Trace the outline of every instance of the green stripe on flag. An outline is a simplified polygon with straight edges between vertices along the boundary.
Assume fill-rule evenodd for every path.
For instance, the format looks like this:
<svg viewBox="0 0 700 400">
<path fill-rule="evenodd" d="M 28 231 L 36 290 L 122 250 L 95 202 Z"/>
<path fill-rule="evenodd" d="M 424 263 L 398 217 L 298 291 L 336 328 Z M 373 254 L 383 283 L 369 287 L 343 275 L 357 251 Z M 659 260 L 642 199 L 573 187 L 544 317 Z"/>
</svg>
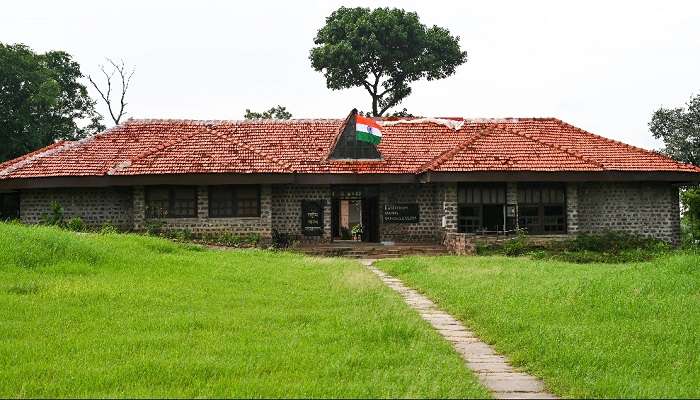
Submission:
<svg viewBox="0 0 700 400">
<path fill-rule="evenodd" d="M 358 141 L 360 141 L 375 144 L 375 145 L 379 144 L 381 138 L 380 136 L 376 136 L 369 133 L 368 132 L 356 131 L 356 137 Z"/>
</svg>

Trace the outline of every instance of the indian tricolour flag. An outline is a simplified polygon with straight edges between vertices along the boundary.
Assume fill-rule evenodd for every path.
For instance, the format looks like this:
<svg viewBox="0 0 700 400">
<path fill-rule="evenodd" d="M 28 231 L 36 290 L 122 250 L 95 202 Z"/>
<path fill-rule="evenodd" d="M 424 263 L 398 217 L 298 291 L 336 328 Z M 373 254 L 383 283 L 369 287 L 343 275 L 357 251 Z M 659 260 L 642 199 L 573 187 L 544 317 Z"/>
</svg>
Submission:
<svg viewBox="0 0 700 400">
<path fill-rule="evenodd" d="M 356 115 L 356 136 L 357 140 L 374 144 L 379 144 L 382 136 L 380 128 L 376 121 L 366 117 L 360 115 Z"/>
</svg>

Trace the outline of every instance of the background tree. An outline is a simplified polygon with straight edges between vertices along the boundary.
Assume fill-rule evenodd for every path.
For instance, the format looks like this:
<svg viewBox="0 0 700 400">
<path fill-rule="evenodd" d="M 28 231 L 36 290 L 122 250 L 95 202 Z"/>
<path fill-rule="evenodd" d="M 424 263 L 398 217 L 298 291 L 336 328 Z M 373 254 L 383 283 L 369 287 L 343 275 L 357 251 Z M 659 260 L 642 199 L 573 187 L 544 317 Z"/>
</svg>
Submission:
<svg viewBox="0 0 700 400">
<path fill-rule="evenodd" d="M 260 112 L 254 112 L 247 108 L 244 117 L 246 119 L 276 119 L 287 120 L 292 118 L 292 114 L 285 109 L 287 108 L 280 105 L 275 106 L 266 111 Z"/>
<path fill-rule="evenodd" d="M 118 64 L 111 59 L 107 58 L 109 65 L 109 71 L 106 70 L 104 65 L 100 65 L 100 69 L 105 79 L 104 87 L 101 89 L 99 85 L 94 81 L 91 75 L 87 76 L 92 85 L 97 91 L 105 104 L 112 119 L 115 125 L 119 124 L 122 118 L 126 113 L 126 94 L 135 71 L 134 67 L 128 70 L 123 59 Z M 117 96 L 118 100 L 113 97 L 113 90 L 118 90 Z M 118 75 L 116 81 L 114 78 L 115 73 Z"/>
<path fill-rule="evenodd" d="M 460 50 L 459 36 L 452 36 L 448 30 L 437 26 L 427 27 L 421 23 L 417 14 L 399 9 L 380 8 L 372 10 L 368 8 L 349 8 L 341 7 L 328 17 L 325 25 L 318 32 L 314 42 L 317 46 L 311 49 L 310 56 L 312 67 L 325 75 L 328 89 L 336 90 L 362 86 L 372 97 L 372 115 L 381 116 L 392 107 L 397 105 L 411 93 L 410 83 L 423 78 L 430 80 L 442 79 L 455 73 L 456 68 L 467 60 L 467 52 Z"/>
<path fill-rule="evenodd" d="M 42 54 L 36 53 L 23 44 L 7 45 L 0 43 L 0 162 L 13 158 L 47 145 L 59 139 L 75 140 L 104 129 L 100 123 L 101 117 L 94 109 L 95 102 L 89 97 L 86 87 L 78 81 L 83 77 L 78 63 L 72 60 L 70 55 L 61 51 L 52 51 Z"/>
<path fill-rule="evenodd" d="M 661 108 L 654 113 L 650 122 L 649 127 L 654 137 L 663 140 L 665 145 L 663 151 L 670 156 L 679 161 L 700 165 L 700 95 L 696 95 L 689 100 L 685 107 L 669 109 Z M 684 208 L 684 224 L 690 240 L 696 243 L 700 240 L 700 187 L 691 187 L 681 192 L 681 198 Z"/>
</svg>

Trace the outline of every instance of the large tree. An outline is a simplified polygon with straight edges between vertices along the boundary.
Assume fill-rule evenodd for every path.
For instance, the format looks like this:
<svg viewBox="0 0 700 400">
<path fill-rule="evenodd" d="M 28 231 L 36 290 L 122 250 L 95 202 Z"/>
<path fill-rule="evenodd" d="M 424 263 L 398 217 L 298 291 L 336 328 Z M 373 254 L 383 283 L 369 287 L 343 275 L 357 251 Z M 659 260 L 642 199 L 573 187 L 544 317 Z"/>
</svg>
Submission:
<svg viewBox="0 0 700 400">
<path fill-rule="evenodd" d="M 685 107 L 671 108 L 661 108 L 654 113 L 650 122 L 649 127 L 654 137 L 663 140 L 665 145 L 663 151 L 674 159 L 684 162 L 700 165 L 700 95 L 696 95 L 687 102 Z M 685 209 L 684 220 L 689 239 L 696 243 L 700 242 L 700 189 L 696 186 L 687 188 L 681 192 L 681 199 Z"/>
<path fill-rule="evenodd" d="M 660 108 L 653 115 L 649 127 L 654 137 L 663 140 L 665 145 L 664 152 L 670 156 L 680 161 L 700 165 L 700 94 L 690 98 L 685 107 L 671 108 Z"/>
<path fill-rule="evenodd" d="M 86 87 L 79 81 L 83 76 L 77 62 L 73 61 L 70 55 L 61 51 L 50 51 L 43 54 L 37 54 L 23 44 L 7 45 L 0 43 L 0 145 L 0 162 L 18 156 L 49 144 L 59 139 L 75 140 L 105 128 L 100 123 L 101 116 L 95 111 L 94 102 L 89 96 Z"/>
<path fill-rule="evenodd" d="M 447 29 L 436 26 L 428 27 L 421 23 L 417 14 L 399 9 L 380 8 L 374 9 L 341 7 L 327 18 L 325 26 L 319 30 L 310 53 L 311 64 L 314 69 L 324 74 L 329 89 L 336 90 L 362 86 L 372 97 L 371 107 L 373 116 L 381 116 L 392 107 L 397 105 L 411 93 L 410 83 L 423 78 L 430 80 L 442 79 L 455 73 L 457 67 L 467 61 L 467 52 L 460 50 L 459 37 L 451 35 Z"/>
<path fill-rule="evenodd" d="M 246 119 L 250 119 L 254 120 L 259 119 L 274 119 L 287 120 L 292 118 L 292 114 L 286 110 L 286 107 L 279 105 L 275 107 L 271 107 L 268 111 L 258 112 L 252 111 L 247 108 L 244 117 Z"/>
</svg>

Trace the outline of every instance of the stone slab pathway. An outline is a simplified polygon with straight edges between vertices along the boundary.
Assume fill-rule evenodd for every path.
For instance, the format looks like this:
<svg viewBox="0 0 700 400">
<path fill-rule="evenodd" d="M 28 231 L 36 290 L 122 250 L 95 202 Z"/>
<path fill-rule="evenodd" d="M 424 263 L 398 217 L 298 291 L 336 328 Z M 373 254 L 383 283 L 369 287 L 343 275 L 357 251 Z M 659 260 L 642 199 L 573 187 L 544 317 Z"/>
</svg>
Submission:
<svg viewBox="0 0 700 400">
<path fill-rule="evenodd" d="M 387 274 L 373 266 L 374 259 L 362 259 L 361 263 L 374 273 L 389 287 L 400 294 L 404 298 L 405 302 L 419 313 L 421 317 L 430 323 L 444 338 L 450 342 L 479 380 L 492 394 L 496 399 L 556 399 L 557 397 L 546 391 L 542 381 L 528 374 L 516 371 L 508 362 L 504 356 L 498 354 L 488 345 L 480 340 L 459 321 L 447 313 L 441 310 L 430 300 L 413 289 L 406 286 L 398 279 Z"/>
</svg>

